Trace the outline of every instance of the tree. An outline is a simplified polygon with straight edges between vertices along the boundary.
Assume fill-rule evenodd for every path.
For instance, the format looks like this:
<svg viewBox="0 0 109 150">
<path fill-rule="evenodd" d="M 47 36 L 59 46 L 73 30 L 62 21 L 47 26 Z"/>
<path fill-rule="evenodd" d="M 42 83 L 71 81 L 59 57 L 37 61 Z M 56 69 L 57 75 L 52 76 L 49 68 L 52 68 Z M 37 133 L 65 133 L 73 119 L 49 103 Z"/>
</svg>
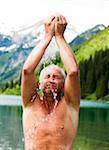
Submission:
<svg viewBox="0 0 109 150">
<path fill-rule="evenodd" d="M 94 67 L 95 69 L 94 64 L 92 58 L 92 56 L 90 56 L 88 64 L 88 69 L 86 79 L 86 83 L 85 87 L 86 91 L 85 89 L 86 93 L 93 93 L 95 90 L 96 85 L 95 78 L 95 71 Z"/>
</svg>

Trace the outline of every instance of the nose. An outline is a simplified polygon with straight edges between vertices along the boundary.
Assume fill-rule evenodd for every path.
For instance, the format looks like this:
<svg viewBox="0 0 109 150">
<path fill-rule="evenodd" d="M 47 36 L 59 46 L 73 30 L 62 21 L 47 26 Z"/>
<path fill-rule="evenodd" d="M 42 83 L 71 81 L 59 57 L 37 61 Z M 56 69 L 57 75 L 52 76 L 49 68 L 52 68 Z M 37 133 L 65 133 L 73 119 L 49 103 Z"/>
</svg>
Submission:
<svg viewBox="0 0 109 150">
<path fill-rule="evenodd" d="M 50 81 L 52 83 L 54 83 L 54 78 L 51 78 Z"/>
<path fill-rule="evenodd" d="M 54 76 L 51 76 L 50 78 L 50 82 L 54 82 L 55 79 Z"/>
</svg>

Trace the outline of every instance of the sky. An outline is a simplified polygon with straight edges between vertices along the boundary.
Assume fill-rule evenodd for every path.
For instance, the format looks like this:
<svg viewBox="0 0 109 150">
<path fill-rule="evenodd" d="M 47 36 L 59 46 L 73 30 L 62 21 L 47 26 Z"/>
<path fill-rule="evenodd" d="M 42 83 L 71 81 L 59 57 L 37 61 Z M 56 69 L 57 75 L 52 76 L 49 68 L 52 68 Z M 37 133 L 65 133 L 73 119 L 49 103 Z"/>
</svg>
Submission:
<svg viewBox="0 0 109 150">
<path fill-rule="evenodd" d="M 74 26 L 78 32 L 82 32 L 93 27 L 98 24 L 103 24 L 108 27 L 109 23 L 108 15 L 109 13 L 109 0 L 0 0 L 0 33 L 7 33 L 11 31 L 12 30 L 18 30 L 24 27 L 26 27 L 30 26 L 47 17 L 48 16 L 58 12 L 66 17 L 68 24 L 70 24 Z"/>
</svg>

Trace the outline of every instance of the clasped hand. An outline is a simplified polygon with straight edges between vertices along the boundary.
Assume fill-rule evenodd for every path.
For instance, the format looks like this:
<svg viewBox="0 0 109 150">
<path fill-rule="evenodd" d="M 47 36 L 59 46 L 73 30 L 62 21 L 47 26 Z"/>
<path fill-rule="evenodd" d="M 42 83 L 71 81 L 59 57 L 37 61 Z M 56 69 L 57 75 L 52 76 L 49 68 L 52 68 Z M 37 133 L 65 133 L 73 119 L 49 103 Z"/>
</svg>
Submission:
<svg viewBox="0 0 109 150">
<path fill-rule="evenodd" d="M 45 35 L 50 36 L 52 39 L 53 36 L 57 37 L 58 36 L 62 36 L 63 37 L 65 29 L 66 29 L 67 23 L 66 18 L 63 16 L 59 14 L 57 14 L 52 16 L 51 16 L 45 20 L 44 24 L 45 26 Z"/>
</svg>

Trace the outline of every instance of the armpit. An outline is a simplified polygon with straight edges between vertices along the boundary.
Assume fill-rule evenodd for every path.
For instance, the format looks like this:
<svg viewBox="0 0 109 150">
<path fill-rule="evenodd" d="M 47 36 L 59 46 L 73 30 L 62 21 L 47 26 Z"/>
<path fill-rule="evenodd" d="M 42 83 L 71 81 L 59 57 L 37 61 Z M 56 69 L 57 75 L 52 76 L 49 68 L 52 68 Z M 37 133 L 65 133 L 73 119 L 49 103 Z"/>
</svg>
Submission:
<svg viewBox="0 0 109 150">
<path fill-rule="evenodd" d="M 34 92 L 33 96 L 31 96 L 31 100 L 29 101 L 33 102 L 34 102 L 34 101 L 36 98 L 38 94 L 37 93 L 37 89 L 35 89 Z"/>
</svg>

